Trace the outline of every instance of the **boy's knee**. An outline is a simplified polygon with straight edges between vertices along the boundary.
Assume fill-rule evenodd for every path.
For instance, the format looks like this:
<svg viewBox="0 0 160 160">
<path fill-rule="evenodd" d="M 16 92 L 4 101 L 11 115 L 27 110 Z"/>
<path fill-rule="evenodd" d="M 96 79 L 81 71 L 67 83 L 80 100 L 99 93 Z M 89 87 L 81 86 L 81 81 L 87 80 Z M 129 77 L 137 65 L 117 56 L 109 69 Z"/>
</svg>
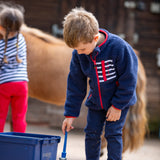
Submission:
<svg viewBox="0 0 160 160">
<path fill-rule="evenodd" d="M 112 137 L 116 137 L 114 136 L 118 137 L 116 136 L 122 136 L 122 128 L 113 126 L 111 127 L 112 126 L 108 127 L 105 129 L 105 138 Z"/>
<path fill-rule="evenodd" d="M 91 139 L 100 139 L 101 135 L 101 131 L 94 130 L 94 131 L 89 130 L 85 129 L 86 136 L 87 140 L 88 138 Z"/>
<path fill-rule="evenodd" d="M 115 138 L 119 138 L 117 137 L 121 138 L 122 137 L 122 133 L 116 132 L 113 133 L 112 131 L 112 133 L 108 132 L 106 133 L 105 134 L 105 138 L 107 139 L 112 138 L 110 139 Z"/>
</svg>

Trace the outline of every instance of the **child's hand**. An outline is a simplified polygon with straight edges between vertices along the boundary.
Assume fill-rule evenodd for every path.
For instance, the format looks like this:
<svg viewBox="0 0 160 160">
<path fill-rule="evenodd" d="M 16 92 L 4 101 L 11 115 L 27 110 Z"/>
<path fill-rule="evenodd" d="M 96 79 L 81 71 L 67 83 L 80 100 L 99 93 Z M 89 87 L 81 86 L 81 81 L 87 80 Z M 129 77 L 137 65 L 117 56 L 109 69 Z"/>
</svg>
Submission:
<svg viewBox="0 0 160 160">
<path fill-rule="evenodd" d="M 121 114 L 121 110 L 117 109 L 112 106 L 108 109 L 106 116 L 106 120 L 109 121 L 115 121 L 120 119 Z"/>
<path fill-rule="evenodd" d="M 62 131 L 64 135 L 66 130 L 68 132 L 75 127 L 72 126 L 72 124 L 75 118 L 65 118 L 62 125 Z"/>
</svg>

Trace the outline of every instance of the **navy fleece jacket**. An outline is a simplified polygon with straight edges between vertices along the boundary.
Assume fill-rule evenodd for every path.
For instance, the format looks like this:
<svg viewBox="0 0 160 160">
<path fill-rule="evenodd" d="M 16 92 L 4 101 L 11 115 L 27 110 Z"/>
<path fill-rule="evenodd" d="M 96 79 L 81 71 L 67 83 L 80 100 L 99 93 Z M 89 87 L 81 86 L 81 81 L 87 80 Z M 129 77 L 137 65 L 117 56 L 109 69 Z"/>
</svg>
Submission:
<svg viewBox="0 0 160 160">
<path fill-rule="evenodd" d="M 137 74 L 138 66 L 138 62 L 137 57 L 132 48 L 128 43 L 119 37 L 113 34 L 108 32 L 107 30 L 102 29 L 98 31 L 105 35 L 105 41 L 94 49 L 90 55 L 81 54 L 79 55 L 75 49 L 73 52 L 70 67 L 70 72 L 68 76 L 67 87 L 67 96 L 65 104 L 65 110 L 64 115 L 67 116 L 78 117 L 79 115 L 82 102 L 85 97 L 87 89 L 87 78 L 89 78 L 89 83 L 90 87 L 89 94 L 85 103 L 87 107 L 97 110 L 103 109 L 106 110 L 112 105 L 116 108 L 121 110 L 134 104 L 137 100 L 136 93 Z"/>
</svg>

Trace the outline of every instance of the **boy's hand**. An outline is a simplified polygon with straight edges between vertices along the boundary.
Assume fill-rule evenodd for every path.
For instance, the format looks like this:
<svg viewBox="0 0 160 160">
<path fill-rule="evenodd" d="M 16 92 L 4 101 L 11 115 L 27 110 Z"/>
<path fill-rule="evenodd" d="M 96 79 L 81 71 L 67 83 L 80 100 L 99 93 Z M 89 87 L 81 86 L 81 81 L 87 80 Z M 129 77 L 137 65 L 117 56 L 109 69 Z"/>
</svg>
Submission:
<svg viewBox="0 0 160 160">
<path fill-rule="evenodd" d="M 65 118 L 62 125 L 62 131 L 64 135 L 66 130 L 68 132 L 75 127 L 72 126 L 72 124 L 75 118 Z"/>
<path fill-rule="evenodd" d="M 108 109 L 106 116 L 106 120 L 109 121 L 116 121 L 120 119 L 121 115 L 121 110 L 117 109 L 112 106 Z"/>
</svg>

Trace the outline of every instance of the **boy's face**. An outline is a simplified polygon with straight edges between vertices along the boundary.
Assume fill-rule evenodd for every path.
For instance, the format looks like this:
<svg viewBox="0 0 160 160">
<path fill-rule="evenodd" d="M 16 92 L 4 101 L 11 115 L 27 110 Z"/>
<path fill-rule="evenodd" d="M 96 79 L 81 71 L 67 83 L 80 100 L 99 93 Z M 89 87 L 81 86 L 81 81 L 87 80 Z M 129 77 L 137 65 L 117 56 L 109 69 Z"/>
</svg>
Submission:
<svg viewBox="0 0 160 160">
<path fill-rule="evenodd" d="M 92 54 L 92 52 L 96 46 L 99 36 L 100 35 L 96 35 L 91 43 L 82 43 L 84 42 L 79 43 L 79 45 L 73 49 L 77 50 L 78 54 L 84 54 L 89 55 L 91 52 Z"/>
</svg>

